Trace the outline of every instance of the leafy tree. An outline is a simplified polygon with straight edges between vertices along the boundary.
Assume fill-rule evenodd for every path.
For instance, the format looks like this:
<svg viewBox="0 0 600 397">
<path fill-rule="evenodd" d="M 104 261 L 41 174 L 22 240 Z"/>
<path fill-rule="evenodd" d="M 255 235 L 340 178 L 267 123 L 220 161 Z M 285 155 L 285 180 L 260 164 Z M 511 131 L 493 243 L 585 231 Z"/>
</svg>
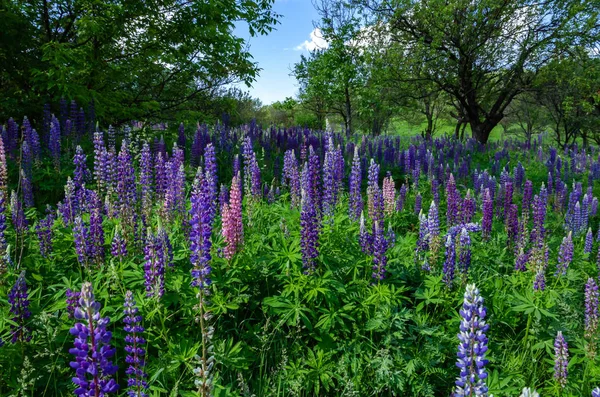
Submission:
<svg viewBox="0 0 600 397">
<path fill-rule="evenodd" d="M 424 64 L 422 80 L 431 82 L 454 99 L 461 111 L 460 118 L 470 125 L 474 138 L 485 144 L 493 128 L 501 121 L 508 106 L 517 95 L 530 86 L 536 73 L 547 63 L 553 54 L 560 53 L 566 44 L 586 41 L 598 28 L 597 0 L 589 2 L 549 0 L 541 3 L 529 0 L 485 0 L 473 2 L 468 0 L 438 0 L 426 1 L 360 0 L 351 1 L 338 0 L 339 3 L 357 5 L 364 9 L 363 13 L 366 23 L 380 26 L 391 42 L 403 49 L 403 62 Z"/>
<path fill-rule="evenodd" d="M 234 82 L 252 83 L 259 69 L 253 62 L 243 39 L 233 34 L 235 23 L 241 21 L 246 23 L 251 36 L 269 33 L 277 22 L 278 15 L 272 11 L 273 0 L 242 1 L 198 0 L 117 1 L 106 2 L 90 0 L 26 1 L 5 1 L 0 9 L 0 18 L 3 22 L 3 33 L 0 39 L 0 116 L 39 112 L 43 102 L 57 102 L 60 97 L 74 98 L 83 103 L 95 99 L 98 115 L 111 122 L 136 118 L 168 117 L 178 111 L 192 109 L 197 98 L 209 98 L 221 87 Z"/>
</svg>

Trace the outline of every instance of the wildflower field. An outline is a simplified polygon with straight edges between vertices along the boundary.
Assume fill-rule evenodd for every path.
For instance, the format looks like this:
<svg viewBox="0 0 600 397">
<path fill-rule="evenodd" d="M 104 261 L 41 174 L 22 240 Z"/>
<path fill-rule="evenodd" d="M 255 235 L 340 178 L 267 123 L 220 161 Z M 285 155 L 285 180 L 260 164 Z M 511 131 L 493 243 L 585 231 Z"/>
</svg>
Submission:
<svg viewBox="0 0 600 397">
<path fill-rule="evenodd" d="M 530 142 L 513 140 L 482 144 L 472 140 L 387 136 L 376 137 L 296 128 L 278 129 L 254 125 L 143 125 L 137 122 L 118 128 L 96 126 L 93 113 L 67 109 L 65 102 L 55 118 L 46 107 L 42 121 L 8 119 L 0 132 L 0 396 L 529 396 L 600 396 L 600 371 L 598 319 L 600 148 L 572 145 L 560 150 L 547 144 L 541 135 Z"/>
</svg>

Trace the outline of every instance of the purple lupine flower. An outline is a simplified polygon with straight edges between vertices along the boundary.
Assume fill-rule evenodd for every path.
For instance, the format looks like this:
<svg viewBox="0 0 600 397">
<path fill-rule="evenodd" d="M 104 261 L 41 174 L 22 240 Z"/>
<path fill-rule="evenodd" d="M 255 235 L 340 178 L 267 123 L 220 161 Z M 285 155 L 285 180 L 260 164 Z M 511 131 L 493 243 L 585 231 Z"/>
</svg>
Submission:
<svg viewBox="0 0 600 397">
<path fill-rule="evenodd" d="M 428 211 L 427 222 L 427 230 L 429 235 L 429 239 L 431 240 L 438 237 L 440 232 L 440 225 L 438 208 L 433 200 Z"/>
<path fill-rule="evenodd" d="M 291 204 L 292 208 L 299 206 L 301 193 L 300 192 L 300 179 L 297 160 L 295 156 L 294 151 L 291 149 L 287 150 L 284 156 L 283 177 L 283 183 L 289 187 L 290 193 Z"/>
<path fill-rule="evenodd" d="M 548 245 L 544 244 L 540 246 L 534 246 L 529 256 L 532 263 L 532 267 L 535 273 L 533 287 L 535 291 L 544 291 L 546 286 L 546 281 L 545 274 L 548 264 L 549 251 L 547 246 Z"/>
<path fill-rule="evenodd" d="M 52 251 L 53 245 L 52 240 L 53 236 L 52 227 L 54 223 L 55 219 L 55 213 L 48 206 L 46 217 L 40 221 L 36 226 L 36 230 L 39 242 L 40 248 L 40 253 L 42 257 L 47 258 Z"/>
<path fill-rule="evenodd" d="M 311 196 L 310 199 L 312 203 L 318 216 L 320 216 L 321 212 L 321 208 L 322 200 L 321 196 L 320 171 L 321 167 L 319 157 L 313 149 L 312 144 L 309 148 L 309 154 L 307 164 L 308 165 L 306 178 L 308 183 L 308 189 L 307 193 Z"/>
<path fill-rule="evenodd" d="M 125 296 L 123 321 L 125 324 L 124 329 L 127 334 L 125 338 L 125 350 L 127 353 L 126 362 L 129 366 L 126 371 L 128 378 L 127 384 L 129 397 L 148 397 L 146 392 L 148 385 L 146 381 L 147 375 L 144 371 L 145 363 L 145 350 L 143 346 L 146 344 L 146 340 L 141 336 L 145 330 L 141 325 L 142 318 L 138 313 L 137 307 L 131 291 L 127 291 Z"/>
<path fill-rule="evenodd" d="M 155 164 L 155 175 L 156 193 L 161 202 L 164 198 L 167 188 L 168 181 L 166 173 L 166 166 L 163 154 L 159 151 L 156 155 Z"/>
<path fill-rule="evenodd" d="M 74 392 L 77 396 L 103 396 L 110 393 L 116 393 L 119 387 L 112 377 L 119 368 L 109 360 L 115 355 L 115 349 L 110 346 L 112 335 L 107 329 L 110 321 L 108 317 L 100 318 L 100 303 L 95 301 L 91 283 L 85 282 L 82 287 L 78 306 L 75 311 L 74 317 L 82 322 L 76 323 L 70 330 L 71 334 L 75 336 L 74 347 L 70 349 L 69 353 L 75 356 L 75 360 L 69 364 L 76 372 L 73 382 L 77 387 Z"/>
<path fill-rule="evenodd" d="M 100 191 L 104 192 L 107 187 L 107 181 L 105 180 L 106 172 L 106 158 L 107 152 L 104 144 L 103 137 L 103 133 L 100 131 L 95 131 L 93 140 L 94 148 L 94 178 L 96 181 L 97 187 Z"/>
<path fill-rule="evenodd" d="M 26 175 L 31 179 L 32 174 L 32 170 L 33 156 L 28 143 L 24 141 L 21 148 L 21 167 Z"/>
<path fill-rule="evenodd" d="M 300 224 L 301 228 L 301 251 L 305 273 L 310 274 L 316 270 L 315 260 L 318 256 L 319 239 L 320 227 L 318 215 L 314 204 L 313 204 L 311 195 L 303 189 L 302 193 L 301 212 Z"/>
<path fill-rule="evenodd" d="M 483 213 L 481 225 L 482 227 L 483 236 L 485 239 L 489 239 L 491 235 L 492 224 L 493 218 L 493 199 L 491 198 L 490 191 L 487 187 L 484 194 L 482 209 L 482 213 Z"/>
<path fill-rule="evenodd" d="M 323 183 L 323 189 L 322 202 L 324 215 L 332 216 L 335 208 L 335 195 L 334 191 L 335 187 L 335 183 L 334 172 L 336 156 L 331 136 L 329 140 L 328 150 L 325 154 L 322 173 Z"/>
<path fill-rule="evenodd" d="M 260 199 L 261 194 L 260 171 L 252 145 L 252 142 L 249 135 L 244 138 L 242 146 L 242 154 L 244 162 L 244 187 L 247 193 L 248 191 L 251 197 L 256 200 Z"/>
<path fill-rule="evenodd" d="M 590 254 L 592 250 L 593 246 L 593 241 L 594 239 L 591 227 L 589 227 L 587 232 L 585 240 L 584 251 L 585 254 Z"/>
<path fill-rule="evenodd" d="M 28 223 L 24 212 L 22 203 L 20 199 L 17 195 L 14 189 L 11 194 L 11 211 L 13 226 L 16 232 L 21 235 L 25 233 L 27 229 Z"/>
<path fill-rule="evenodd" d="M 566 340 L 565 340 L 561 331 L 558 331 L 554 344 L 555 358 L 554 377 L 563 389 L 566 385 L 567 381 L 568 369 L 568 361 L 569 357 L 568 350 L 568 346 Z"/>
<path fill-rule="evenodd" d="M 421 192 L 417 192 L 416 197 L 415 195 L 414 213 L 418 215 L 421 211 L 422 205 L 422 197 L 420 193 Z"/>
<path fill-rule="evenodd" d="M 206 188 L 207 200 L 209 200 L 211 204 L 211 218 L 215 217 L 217 210 L 218 181 L 216 156 L 214 147 L 211 142 L 205 147 L 204 160 L 204 168 L 206 183 Z"/>
<path fill-rule="evenodd" d="M 112 256 L 120 258 L 125 258 L 128 254 L 127 245 L 125 239 L 123 238 L 119 229 L 117 229 L 114 234 L 111 245 L 111 252 Z"/>
<path fill-rule="evenodd" d="M 446 247 L 445 257 L 445 261 L 443 267 L 443 280 L 449 289 L 454 281 L 455 274 L 456 252 L 455 240 L 452 235 L 453 234 L 448 233 L 446 237 L 445 247 Z"/>
<path fill-rule="evenodd" d="M 506 222 L 505 222 L 509 244 L 513 245 L 516 241 L 519 231 L 518 210 L 518 206 L 515 204 L 511 204 L 507 211 L 506 218 Z"/>
<path fill-rule="evenodd" d="M 387 258 L 386 253 L 388 246 L 388 241 L 385 236 L 383 224 L 381 226 L 377 220 L 374 225 L 373 242 L 373 269 L 372 278 L 379 282 L 385 278 L 387 263 Z"/>
<path fill-rule="evenodd" d="M 24 205 L 28 208 L 34 207 L 33 187 L 31 181 L 26 174 L 23 169 L 20 170 L 21 182 L 22 192 L 24 201 Z"/>
<path fill-rule="evenodd" d="M 508 181 L 504 184 L 503 188 L 504 196 L 504 201 L 503 216 L 505 220 L 508 218 L 508 214 L 511 208 L 512 204 L 514 188 L 512 182 Z"/>
<path fill-rule="evenodd" d="M 178 130 L 178 134 L 177 145 L 178 147 L 183 149 L 186 147 L 186 143 L 185 128 L 183 123 L 180 123 Z"/>
<path fill-rule="evenodd" d="M 152 297 L 156 296 L 159 298 L 164 295 L 164 285 L 165 281 L 164 277 L 165 271 L 165 263 L 164 250 L 160 239 L 149 231 L 148 232 L 144 249 L 144 258 L 145 262 L 144 266 L 146 297 Z"/>
<path fill-rule="evenodd" d="M 153 171 L 152 156 L 149 145 L 146 141 L 141 149 L 139 183 L 141 187 L 140 192 L 140 197 L 142 212 L 142 217 L 144 224 L 147 224 L 151 215 L 151 211 L 153 206 Z"/>
<path fill-rule="evenodd" d="M 74 318 L 74 314 L 77 307 L 80 296 L 80 292 L 79 291 L 75 291 L 68 288 L 66 291 L 66 298 L 67 312 L 68 316 L 70 319 Z"/>
<path fill-rule="evenodd" d="M 29 307 L 29 296 L 25 276 L 25 271 L 22 271 L 8 294 L 8 302 L 10 305 L 10 312 L 12 315 L 12 320 L 16 325 L 10 324 L 12 338 L 11 341 L 14 345 L 17 341 L 24 342 L 29 342 L 31 339 L 31 332 L 24 322 L 30 318 L 31 314 Z"/>
<path fill-rule="evenodd" d="M 415 250 L 417 255 L 418 253 L 427 251 L 429 248 L 429 243 L 431 238 L 431 234 L 429 228 L 429 222 L 428 217 L 421 213 L 419 215 L 419 233 Z M 430 208 L 430 213 L 433 206 L 433 204 Z"/>
<path fill-rule="evenodd" d="M 450 227 L 458 223 L 459 209 L 459 194 L 456 188 L 456 184 L 454 178 L 451 173 L 449 179 L 446 185 L 447 206 L 447 210 L 446 212 L 448 227 Z"/>
<path fill-rule="evenodd" d="M 404 183 L 400 188 L 398 197 L 396 205 L 396 210 L 397 212 L 401 212 L 403 210 L 406 196 L 407 192 L 407 187 Z"/>
<path fill-rule="evenodd" d="M 8 197 L 8 171 L 6 159 L 5 149 L 3 139 L 0 138 L 0 194 L 2 194 L 6 197 Z"/>
<path fill-rule="evenodd" d="M 60 169 L 61 144 L 61 127 L 59 121 L 53 116 L 50 130 L 49 143 L 49 148 L 50 154 L 53 160 L 54 165 L 56 169 Z"/>
<path fill-rule="evenodd" d="M 598 287 L 594 279 L 590 277 L 585 286 L 585 332 L 584 334 L 586 338 L 593 340 L 598 328 L 599 318 L 599 311 L 598 307 L 599 303 L 599 298 Z"/>
<path fill-rule="evenodd" d="M 600 397 L 600 388 L 598 387 L 597 387 L 592 390 L 592 392 L 591 397 Z"/>
<path fill-rule="evenodd" d="M 74 237 L 74 243 L 76 251 L 79 264 L 84 267 L 88 267 L 88 257 L 87 242 L 89 239 L 89 230 L 83 222 L 81 216 L 77 216 L 74 221 L 73 231 Z"/>
<path fill-rule="evenodd" d="M 6 237 L 5 233 L 7 228 L 6 211 L 6 198 L 4 193 L 0 190 L 0 274 L 4 273 L 6 269 L 6 256 L 7 244 Z M 0 141 L 2 140 L 0 137 Z"/>
<path fill-rule="evenodd" d="M 58 204 L 58 208 L 61 214 L 61 216 L 65 225 L 71 224 L 73 222 L 77 212 L 78 206 L 77 198 L 75 195 L 75 188 L 72 180 L 69 176 L 65 185 L 65 197 L 63 202 Z"/>
<path fill-rule="evenodd" d="M 462 223 L 471 223 L 476 207 L 476 202 L 474 197 L 472 197 L 470 189 L 469 189 L 466 194 L 465 198 L 464 198 L 461 210 L 462 216 Z"/>
<path fill-rule="evenodd" d="M 564 237 L 561 244 L 559 248 L 558 256 L 557 269 L 555 275 L 557 276 L 562 275 L 566 275 L 568 267 L 572 261 L 574 248 L 572 238 L 572 232 L 569 232 L 566 237 Z"/>
<path fill-rule="evenodd" d="M 98 265 L 102 264 L 105 256 L 104 245 L 104 231 L 102 225 L 103 220 L 102 213 L 102 204 L 96 195 L 96 198 L 91 200 L 93 207 L 90 212 L 90 223 L 88 239 L 86 242 L 87 246 L 87 251 L 90 259 L 91 259 Z"/>
<path fill-rule="evenodd" d="M 359 244 L 361 247 L 362 252 L 368 255 L 371 255 L 373 251 L 373 237 L 366 228 L 365 223 L 364 213 L 362 211 L 360 216 L 359 237 Z"/>
<path fill-rule="evenodd" d="M 531 239 L 532 243 L 540 245 L 544 241 L 545 233 L 546 204 L 546 201 L 539 195 L 535 195 L 533 201 L 533 228 L 531 234 Z"/>
<path fill-rule="evenodd" d="M 485 322 L 486 310 L 483 304 L 483 300 L 475 284 L 467 284 L 464 296 L 463 308 L 460 311 L 461 318 L 460 331 L 458 335 L 459 343 L 457 354 L 457 361 L 456 365 L 460 370 L 460 374 L 456 381 L 456 387 L 454 395 L 455 397 L 487 396 L 488 389 L 485 382 L 488 375 L 485 369 L 485 367 L 489 361 L 484 357 L 488 349 L 486 333 L 490 326 Z"/>
<path fill-rule="evenodd" d="M 132 159 L 126 141 L 122 143 L 121 149 L 118 155 L 118 166 L 117 164 L 118 175 L 116 188 L 116 192 L 119 200 L 119 208 L 118 212 L 125 227 L 126 225 L 130 230 L 134 230 L 136 191 L 135 170 L 132 163 Z"/>
<path fill-rule="evenodd" d="M 199 167 L 192 188 L 191 196 L 190 200 L 191 202 L 190 235 L 189 233 L 191 255 L 190 260 L 193 266 L 191 271 L 192 279 L 192 286 L 197 287 L 202 291 L 207 290 L 211 282 L 210 278 L 211 266 L 211 252 L 212 243 L 211 239 L 213 220 L 211 217 L 211 203 L 207 194 L 205 175 L 201 167 Z"/>
<path fill-rule="evenodd" d="M 460 234 L 459 239 L 459 268 L 462 273 L 466 274 L 469 268 L 471 261 L 471 239 L 467 229 L 463 227 Z"/>
<path fill-rule="evenodd" d="M 73 161 L 73 163 L 75 166 L 73 182 L 75 186 L 75 189 L 78 200 L 78 202 L 83 203 L 83 196 L 82 198 L 85 182 L 89 176 L 89 172 L 86 165 L 87 157 L 82 150 L 81 146 L 77 145 L 76 152 Z"/>
</svg>

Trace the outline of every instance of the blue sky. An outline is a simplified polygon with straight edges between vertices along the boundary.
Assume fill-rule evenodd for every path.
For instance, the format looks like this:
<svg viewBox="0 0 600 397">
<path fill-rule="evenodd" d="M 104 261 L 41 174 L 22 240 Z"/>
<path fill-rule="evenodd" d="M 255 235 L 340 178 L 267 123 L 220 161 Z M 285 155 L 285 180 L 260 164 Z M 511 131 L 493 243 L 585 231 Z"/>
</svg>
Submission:
<svg viewBox="0 0 600 397">
<path fill-rule="evenodd" d="M 308 49 L 323 43 L 319 36 L 315 36 L 313 22 L 319 20 L 319 16 L 312 4 L 311 0 L 276 0 L 273 7 L 275 12 L 281 14 L 280 22 L 272 32 L 266 36 L 253 37 L 249 41 L 251 53 L 261 70 L 256 82 L 248 90 L 252 96 L 260 99 L 265 105 L 285 98 L 289 96 L 295 96 L 297 92 L 296 80 L 289 75 L 294 63 L 299 61 L 301 54 L 308 54 Z M 245 38 L 249 37 L 247 29 L 240 24 L 234 33 L 240 37 Z M 241 89 L 248 89 L 244 84 Z"/>
</svg>

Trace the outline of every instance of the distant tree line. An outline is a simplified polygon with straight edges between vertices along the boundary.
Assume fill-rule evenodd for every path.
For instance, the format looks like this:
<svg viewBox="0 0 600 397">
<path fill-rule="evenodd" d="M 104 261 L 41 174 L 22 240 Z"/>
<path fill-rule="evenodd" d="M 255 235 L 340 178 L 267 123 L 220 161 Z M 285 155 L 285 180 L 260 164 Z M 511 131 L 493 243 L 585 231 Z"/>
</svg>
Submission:
<svg viewBox="0 0 600 397">
<path fill-rule="evenodd" d="M 313 0 L 322 18 L 317 24 L 329 46 L 312 52 L 295 65 L 293 72 L 300 85 L 299 98 L 301 109 L 313 114 L 315 122 L 324 128 L 326 117 L 336 117 L 347 128 L 379 135 L 394 118 L 419 120 L 424 126 L 422 133 L 426 139 L 434 135 L 439 118 L 455 123 L 455 135 L 460 138 L 467 128 L 475 139 L 485 144 L 493 129 L 500 126 L 508 133 L 522 134 L 528 139 L 541 130 L 549 131 L 557 143 L 563 146 L 580 139 L 586 144 L 593 142 L 600 144 L 600 1 L 554 0 L 540 1 L 526 0 L 432 0 L 426 1 L 360 0 Z"/>
</svg>

